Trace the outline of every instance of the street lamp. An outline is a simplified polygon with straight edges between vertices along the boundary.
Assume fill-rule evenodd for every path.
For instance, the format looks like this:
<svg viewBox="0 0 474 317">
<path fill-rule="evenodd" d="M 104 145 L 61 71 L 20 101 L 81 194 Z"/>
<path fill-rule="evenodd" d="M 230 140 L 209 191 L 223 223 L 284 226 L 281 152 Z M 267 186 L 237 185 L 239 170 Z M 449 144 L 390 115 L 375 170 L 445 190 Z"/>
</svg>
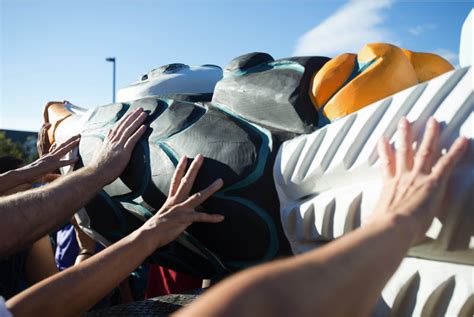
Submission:
<svg viewBox="0 0 474 317">
<path fill-rule="evenodd" d="M 105 60 L 108 62 L 112 62 L 113 64 L 113 83 L 112 100 L 114 104 L 115 102 L 115 94 L 116 76 L 116 58 L 114 57 L 107 57 Z"/>
</svg>

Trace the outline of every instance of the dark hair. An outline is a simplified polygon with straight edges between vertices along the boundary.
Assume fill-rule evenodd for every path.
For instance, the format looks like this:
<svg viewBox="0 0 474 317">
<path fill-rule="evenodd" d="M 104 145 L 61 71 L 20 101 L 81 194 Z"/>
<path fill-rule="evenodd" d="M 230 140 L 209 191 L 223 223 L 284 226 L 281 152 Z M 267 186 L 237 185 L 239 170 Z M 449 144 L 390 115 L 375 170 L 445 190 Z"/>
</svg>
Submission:
<svg viewBox="0 0 474 317">
<path fill-rule="evenodd" d="M 11 170 L 16 169 L 24 165 L 25 164 L 23 160 L 16 157 L 10 156 L 2 156 L 4 157 L 0 157 L 0 174 L 4 173 Z"/>
</svg>

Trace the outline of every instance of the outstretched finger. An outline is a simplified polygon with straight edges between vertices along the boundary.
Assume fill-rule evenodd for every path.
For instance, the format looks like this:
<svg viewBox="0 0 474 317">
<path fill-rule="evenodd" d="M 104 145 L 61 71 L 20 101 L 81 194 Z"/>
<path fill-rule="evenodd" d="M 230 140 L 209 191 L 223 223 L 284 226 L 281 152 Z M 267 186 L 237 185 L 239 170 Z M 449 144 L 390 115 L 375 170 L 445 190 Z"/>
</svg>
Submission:
<svg viewBox="0 0 474 317">
<path fill-rule="evenodd" d="M 139 117 L 142 112 L 143 114 L 143 108 L 139 108 L 129 113 L 120 121 L 118 125 L 113 128 L 110 132 L 111 136 L 116 136 L 120 137 L 129 126 Z"/>
<path fill-rule="evenodd" d="M 435 178 L 440 180 L 447 179 L 451 173 L 454 167 L 459 161 L 462 156 L 468 148 L 469 140 L 465 137 L 459 137 L 453 144 L 446 155 L 442 156 L 434 166 L 433 165 L 432 174 Z"/>
<path fill-rule="evenodd" d="M 129 126 L 128 126 L 118 134 L 117 135 L 119 138 L 119 142 L 123 144 L 126 144 L 131 136 L 135 134 L 142 126 L 148 115 L 146 112 L 141 112 L 130 124 Z"/>
<path fill-rule="evenodd" d="M 191 190 L 199 170 L 202 165 L 204 159 L 202 155 L 198 154 L 194 159 L 185 175 L 181 180 L 177 190 L 176 194 L 178 201 L 182 201 L 187 198 Z"/>
<path fill-rule="evenodd" d="M 382 173 L 383 173 L 384 178 L 390 178 L 394 176 L 395 176 L 395 156 L 393 146 L 388 142 L 387 138 L 384 137 L 379 141 L 378 146 L 378 151 L 381 162 Z"/>
<path fill-rule="evenodd" d="M 211 214 L 200 212 L 194 212 L 190 214 L 189 215 L 189 221 L 193 223 L 195 222 L 199 222 L 216 223 L 221 222 L 224 220 L 224 216 L 219 214 Z"/>
<path fill-rule="evenodd" d="M 81 136 L 79 135 L 75 135 L 63 143 L 59 145 L 56 145 L 54 149 L 50 152 L 52 156 L 62 157 L 72 150 L 72 149 L 76 148 L 79 144 Z"/>
<path fill-rule="evenodd" d="M 398 127 L 398 147 L 396 151 L 396 173 L 399 174 L 407 170 L 411 170 L 413 163 L 412 135 L 411 126 L 407 119 L 404 116 L 400 121 Z"/>
<path fill-rule="evenodd" d="M 132 151 L 140 139 L 146 131 L 147 130 L 147 126 L 145 125 L 141 125 L 140 128 L 135 131 L 132 136 L 128 138 L 125 142 L 124 149 L 126 151 Z"/>
<path fill-rule="evenodd" d="M 215 181 L 209 186 L 203 190 L 199 192 L 194 194 L 186 200 L 183 204 L 190 208 L 195 208 L 202 204 L 202 203 L 210 197 L 221 188 L 222 188 L 223 184 L 223 180 L 222 179 L 218 179 Z"/>
<path fill-rule="evenodd" d="M 80 157 L 77 157 L 73 159 L 63 160 L 59 160 L 57 163 L 57 165 L 58 169 L 60 167 L 68 166 L 73 164 L 77 162 L 79 158 Z"/>
<path fill-rule="evenodd" d="M 78 134 L 71 137 L 65 141 L 61 143 L 54 143 L 54 150 L 58 151 L 60 149 L 64 147 L 70 145 L 68 144 L 73 143 L 77 141 L 78 140 L 80 140 L 81 136 L 82 135 Z"/>
<path fill-rule="evenodd" d="M 178 189 L 180 182 L 184 175 L 186 170 L 187 158 L 186 156 L 183 156 L 178 163 L 171 182 L 169 193 L 169 197 L 175 195 Z"/>
<path fill-rule="evenodd" d="M 415 156 L 414 169 L 421 172 L 426 173 L 430 173 L 436 153 L 435 152 L 438 145 L 439 139 L 439 135 L 440 125 L 434 118 L 430 118 L 426 126 L 425 132 L 422 141 L 418 150 Z"/>
</svg>

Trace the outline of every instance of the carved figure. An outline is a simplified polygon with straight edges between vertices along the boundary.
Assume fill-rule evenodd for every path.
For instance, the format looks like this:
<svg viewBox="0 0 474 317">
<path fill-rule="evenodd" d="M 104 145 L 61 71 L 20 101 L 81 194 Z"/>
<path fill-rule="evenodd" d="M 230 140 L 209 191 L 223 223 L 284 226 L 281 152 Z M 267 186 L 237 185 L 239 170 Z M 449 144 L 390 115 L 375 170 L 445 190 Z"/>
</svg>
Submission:
<svg viewBox="0 0 474 317">
<path fill-rule="evenodd" d="M 173 269 L 208 278 L 218 278 L 251 265 L 315 248 L 361 225 L 372 211 L 374 201 L 380 191 L 375 143 L 382 135 L 392 137 L 400 116 L 407 116 L 418 131 L 432 115 L 444 124 L 442 144 L 449 144 L 459 133 L 472 138 L 474 94 L 471 68 L 450 71 L 454 68 L 441 57 L 432 54 L 411 52 L 388 44 L 368 44 L 357 54 L 344 54 L 332 59 L 321 57 L 297 57 L 275 60 L 266 53 L 252 53 L 235 58 L 225 69 L 221 80 L 206 75 L 221 71 L 213 66 L 192 67 L 182 64 L 170 64 L 150 72 L 138 82 L 119 92 L 119 103 L 86 110 L 65 102 L 51 102 L 45 108 L 45 121 L 52 123 L 48 135 L 52 144 L 79 132 L 82 136 L 79 152 L 81 160 L 75 168 L 88 164 L 108 129 L 116 124 L 125 113 L 139 106 L 149 111 L 149 130 L 134 151 L 131 162 L 119 179 L 104 188 L 104 190 L 76 215 L 83 230 L 105 245 L 112 243 L 134 230 L 158 209 L 164 201 L 177 160 L 184 154 L 191 158 L 201 152 L 206 158 L 193 190 L 200 190 L 218 177 L 224 178 L 224 188 L 202 206 L 208 212 L 225 214 L 225 222 L 218 224 L 194 224 L 174 242 L 152 255 L 150 260 Z M 468 282 L 474 271 L 472 238 L 474 219 L 470 212 L 474 204 L 471 193 L 474 186 L 472 148 L 452 182 L 450 199 L 444 202 L 447 211 L 443 219 L 437 219 L 427 234 L 431 240 L 420 246 L 413 248 L 383 292 L 374 314 L 438 314 L 471 315 L 473 311 L 473 284 Z M 198 77 L 205 72 L 207 88 L 188 85 Z M 183 72 L 192 72 L 188 82 Z"/>
</svg>

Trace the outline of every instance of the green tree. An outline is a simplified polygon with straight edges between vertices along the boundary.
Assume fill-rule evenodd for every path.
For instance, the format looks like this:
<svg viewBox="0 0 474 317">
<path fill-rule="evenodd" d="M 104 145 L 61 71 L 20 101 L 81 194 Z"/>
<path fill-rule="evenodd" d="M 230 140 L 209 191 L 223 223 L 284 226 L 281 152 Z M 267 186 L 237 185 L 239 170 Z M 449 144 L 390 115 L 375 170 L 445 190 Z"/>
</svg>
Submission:
<svg viewBox="0 0 474 317">
<path fill-rule="evenodd" d="M 13 156 L 21 159 L 25 161 L 25 162 L 29 162 L 31 159 L 29 154 L 28 154 L 20 143 L 14 142 L 10 139 L 6 137 L 4 132 L 0 132 L 0 157 L 5 156 Z"/>
</svg>

